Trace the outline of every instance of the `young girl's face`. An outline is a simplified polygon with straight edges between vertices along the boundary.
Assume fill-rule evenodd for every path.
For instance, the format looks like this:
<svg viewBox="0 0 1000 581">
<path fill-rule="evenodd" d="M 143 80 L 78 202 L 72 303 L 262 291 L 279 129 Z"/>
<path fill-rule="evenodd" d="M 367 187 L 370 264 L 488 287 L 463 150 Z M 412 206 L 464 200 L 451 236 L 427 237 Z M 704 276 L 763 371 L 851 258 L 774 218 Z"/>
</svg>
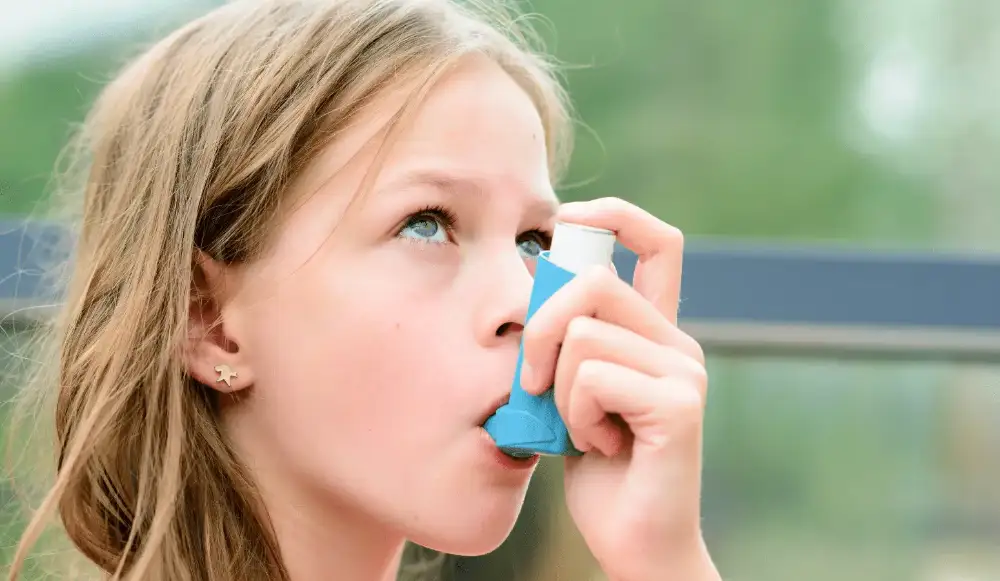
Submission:
<svg viewBox="0 0 1000 581">
<path fill-rule="evenodd" d="M 486 59 L 473 58 L 442 79 L 394 140 L 369 193 L 357 195 L 381 145 L 380 128 L 406 99 L 406 90 L 385 95 L 356 125 L 338 137 L 301 176 L 290 199 L 302 200 L 282 224 L 262 261 L 224 273 L 228 288 L 239 289 L 222 307 L 225 332 L 235 346 L 226 362 L 238 373 L 232 389 L 246 388 L 246 395 L 225 407 L 226 429 L 253 472 L 273 513 L 295 513 L 296 519 L 322 521 L 327 506 L 371 516 L 418 543 L 454 553 L 475 554 L 491 550 L 507 536 L 519 509 L 535 462 L 503 459 L 481 426 L 509 393 L 531 282 L 533 258 L 546 247 L 557 202 L 550 183 L 543 125 L 530 97 L 501 68 Z"/>
</svg>

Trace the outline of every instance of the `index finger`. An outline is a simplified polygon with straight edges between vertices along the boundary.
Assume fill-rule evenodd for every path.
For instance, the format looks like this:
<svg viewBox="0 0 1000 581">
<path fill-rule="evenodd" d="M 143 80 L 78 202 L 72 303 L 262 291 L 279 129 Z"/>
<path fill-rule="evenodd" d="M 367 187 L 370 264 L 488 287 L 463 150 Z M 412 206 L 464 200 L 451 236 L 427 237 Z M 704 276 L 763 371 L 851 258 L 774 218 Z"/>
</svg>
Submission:
<svg viewBox="0 0 1000 581">
<path fill-rule="evenodd" d="M 602 198 L 591 201 L 567 203 L 560 207 L 558 220 L 605 229 L 615 232 L 620 242 L 638 255 L 633 284 L 634 288 L 673 323 L 677 323 L 682 273 L 684 241 L 682 232 L 635 205 L 618 198 Z"/>
</svg>

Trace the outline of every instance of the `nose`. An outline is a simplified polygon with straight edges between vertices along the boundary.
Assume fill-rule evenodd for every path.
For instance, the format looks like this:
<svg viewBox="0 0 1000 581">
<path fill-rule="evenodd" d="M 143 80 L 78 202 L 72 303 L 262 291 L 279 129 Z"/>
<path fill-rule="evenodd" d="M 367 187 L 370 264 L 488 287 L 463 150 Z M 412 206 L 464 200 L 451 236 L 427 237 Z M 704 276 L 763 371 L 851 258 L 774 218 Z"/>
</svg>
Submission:
<svg viewBox="0 0 1000 581">
<path fill-rule="evenodd" d="M 515 249 L 503 253 L 490 262 L 479 282 L 482 290 L 476 320 L 476 333 L 478 342 L 484 346 L 491 347 L 510 343 L 517 344 L 523 331 L 533 279 L 532 275 L 524 259 Z"/>
</svg>

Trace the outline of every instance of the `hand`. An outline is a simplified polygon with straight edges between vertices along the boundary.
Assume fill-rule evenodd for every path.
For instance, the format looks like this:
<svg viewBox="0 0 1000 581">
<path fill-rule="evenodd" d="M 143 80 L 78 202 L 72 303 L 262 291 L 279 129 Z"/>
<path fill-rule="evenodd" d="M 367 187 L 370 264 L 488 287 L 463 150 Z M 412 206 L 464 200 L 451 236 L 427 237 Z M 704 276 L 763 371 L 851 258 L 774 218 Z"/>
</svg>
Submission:
<svg viewBox="0 0 1000 581">
<path fill-rule="evenodd" d="M 639 255 L 632 287 L 606 267 L 579 274 L 545 303 L 525 327 L 522 385 L 528 393 L 539 394 L 554 384 L 555 400 L 575 445 L 585 455 L 566 459 L 565 487 L 568 509 L 589 547 L 609 578 L 615 581 L 719 580 L 703 542 L 700 524 L 702 429 L 707 383 L 703 352 L 699 344 L 676 326 L 684 248 L 681 232 L 633 205 L 618 199 L 609 198 L 563 205 L 558 219 L 616 231 L 619 241 Z"/>
</svg>

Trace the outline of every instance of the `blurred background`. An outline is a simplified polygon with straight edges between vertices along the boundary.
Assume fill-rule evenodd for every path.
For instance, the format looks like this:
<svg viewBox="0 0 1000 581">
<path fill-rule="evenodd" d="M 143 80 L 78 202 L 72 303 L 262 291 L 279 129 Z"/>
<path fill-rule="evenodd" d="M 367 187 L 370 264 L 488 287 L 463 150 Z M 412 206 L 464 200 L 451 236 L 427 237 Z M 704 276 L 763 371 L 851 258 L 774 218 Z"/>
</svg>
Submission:
<svg viewBox="0 0 1000 581">
<path fill-rule="evenodd" d="M 534 0 L 555 54 L 574 67 L 567 76 L 582 121 L 570 187 L 560 193 L 567 200 L 612 195 L 630 199 L 684 230 L 691 241 L 708 240 L 794 248 L 820 245 L 867 250 L 1000 256 L 1000 47 L 1000 3 L 995 0 L 760 0 L 753 2 L 671 0 Z M 1000 581 L 1000 364 L 927 359 L 848 358 L 834 353 L 802 357 L 709 352 L 711 391 L 707 424 L 704 514 L 708 543 L 725 578 L 742 580 Z M 0 0 L 0 212 L 13 221 L 29 216 L 43 199 L 59 149 L 109 75 L 143 43 L 221 2 L 205 0 Z M 516 533 L 494 556 L 457 562 L 464 579 L 587 580 L 592 563 L 561 510 L 559 463 L 545 462 Z M 0 479 L 0 563 L 7 563 L 22 522 L 7 482 Z M 3 351 L 11 359 L 29 330 L 4 332 Z M 12 374 L 0 389 L 4 401 L 18 388 Z"/>
</svg>

